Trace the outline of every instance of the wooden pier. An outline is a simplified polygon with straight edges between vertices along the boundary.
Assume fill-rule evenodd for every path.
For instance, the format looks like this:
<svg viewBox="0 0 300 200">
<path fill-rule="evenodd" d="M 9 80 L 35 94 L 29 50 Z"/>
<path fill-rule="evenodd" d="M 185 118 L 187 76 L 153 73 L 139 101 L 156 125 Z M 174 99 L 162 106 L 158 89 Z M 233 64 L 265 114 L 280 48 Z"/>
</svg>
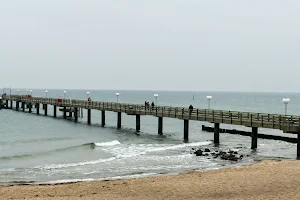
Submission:
<svg viewBox="0 0 300 200">
<path fill-rule="evenodd" d="M 277 129 L 281 130 L 285 133 L 290 133 L 297 134 L 297 158 L 300 158 L 300 116 L 284 115 L 261 113 L 245 112 L 205 109 L 192 109 L 181 107 L 157 106 L 148 108 L 144 105 L 108 102 L 63 99 L 60 101 L 54 98 L 50 98 L 30 97 L 18 95 L 12 95 L 8 96 L 3 96 L 0 100 L 1 110 L 2 106 L 12 109 L 13 102 L 16 102 L 16 110 L 19 110 L 20 104 L 23 111 L 27 108 L 30 114 L 34 104 L 38 115 L 40 104 L 42 104 L 44 109 L 44 115 L 47 115 L 47 109 L 48 105 L 54 106 L 54 111 L 53 116 L 57 117 L 57 107 L 60 107 L 64 117 L 66 120 L 68 110 L 70 112 L 69 117 L 73 111 L 74 113 L 74 121 L 78 121 L 78 109 L 87 109 L 87 120 L 88 124 L 91 124 L 91 110 L 98 110 L 102 111 L 102 126 L 105 127 L 105 111 L 117 112 L 117 128 L 121 128 L 121 113 L 125 113 L 128 115 L 136 115 L 136 132 L 141 130 L 140 117 L 143 115 L 151 115 L 158 118 L 158 134 L 163 134 L 163 117 L 176 118 L 184 121 L 183 139 L 186 143 L 189 138 L 189 121 L 192 120 L 214 123 L 214 143 L 219 144 L 220 124 L 227 124 L 244 126 L 248 127 L 252 127 L 251 140 L 251 148 L 253 149 L 257 148 L 258 128 L 262 128 Z"/>
</svg>

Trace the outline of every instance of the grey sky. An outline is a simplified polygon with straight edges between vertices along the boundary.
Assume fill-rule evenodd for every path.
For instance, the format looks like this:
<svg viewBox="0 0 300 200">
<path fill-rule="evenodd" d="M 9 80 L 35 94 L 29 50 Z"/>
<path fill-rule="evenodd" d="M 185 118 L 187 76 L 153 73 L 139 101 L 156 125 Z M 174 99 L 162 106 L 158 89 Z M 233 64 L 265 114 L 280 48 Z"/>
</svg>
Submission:
<svg viewBox="0 0 300 200">
<path fill-rule="evenodd" d="M 104 0 L 25 0 L 0 0 L 0 84 L 10 85 L 15 88 L 82 88 L 95 89 L 182 90 L 245 91 L 299 91 L 300 85 L 300 25 L 300 0 L 229 0 L 223 1 L 211 0 Z"/>
</svg>

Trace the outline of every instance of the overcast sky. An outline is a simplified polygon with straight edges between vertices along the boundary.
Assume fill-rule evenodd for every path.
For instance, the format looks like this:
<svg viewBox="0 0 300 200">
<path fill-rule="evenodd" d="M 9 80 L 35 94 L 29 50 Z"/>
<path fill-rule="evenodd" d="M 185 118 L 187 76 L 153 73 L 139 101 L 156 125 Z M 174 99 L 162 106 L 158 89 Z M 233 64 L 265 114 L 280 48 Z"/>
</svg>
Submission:
<svg viewBox="0 0 300 200">
<path fill-rule="evenodd" d="M 114 89 L 155 90 L 263 91 L 300 91 L 300 0 L 294 0 L 218 0 L 71 0 L 0 0 L 0 85 L 10 85 L 14 88 L 73 89 Z"/>
</svg>

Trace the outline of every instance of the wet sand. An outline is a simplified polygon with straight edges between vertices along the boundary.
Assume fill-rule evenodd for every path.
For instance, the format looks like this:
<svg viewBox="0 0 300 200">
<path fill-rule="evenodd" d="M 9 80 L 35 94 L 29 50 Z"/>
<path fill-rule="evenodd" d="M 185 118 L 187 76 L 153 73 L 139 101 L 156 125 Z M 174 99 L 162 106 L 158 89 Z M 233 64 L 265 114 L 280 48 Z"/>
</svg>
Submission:
<svg viewBox="0 0 300 200">
<path fill-rule="evenodd" d="M 221 199 L 249 199 L 253 200 L 268 199 L 300 199 L 300 161 L 292 160 L 286 160 L 282 161 L 265 161 L 252 165 L 234 168 L 225 169 L 202 172 L 190 172 L 183 174 L 134 179 L 108 181 L 75 183 L 51 185 L 42 185 L 0 186 L 0 199 L 105 199 L 109 200 L 114 199 L 134 199 L 138 200 L 171 199 L 206 199 L 210 200 Z"/>
</svg>

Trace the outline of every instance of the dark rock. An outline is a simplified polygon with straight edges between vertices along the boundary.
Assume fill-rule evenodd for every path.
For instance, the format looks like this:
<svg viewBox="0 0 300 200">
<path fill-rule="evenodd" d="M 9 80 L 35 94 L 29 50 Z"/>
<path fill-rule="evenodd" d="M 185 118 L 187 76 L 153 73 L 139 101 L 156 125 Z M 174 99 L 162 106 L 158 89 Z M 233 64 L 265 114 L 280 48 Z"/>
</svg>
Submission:
<svg viewBox="0 0 300 200">
<path fill-rule="evenodd" d="M 211 152 L 210 149 L 206 148 L 205 148 L 204 152 Z"/>
<path fill-rule="evenodd" d="M 195 150 L 193 147 L 192 150 Z"/>
<path fill-rule="evenodd" d="M 197 155 L 195 156 L 202 156 L 203 155 L 203 151 L 200 149 L 194 152 L 196 153 L 193 153 Z"/>
<path fill-rule="evenodd" d="M 230 156 L 228 159 L 228 160 L 233 161 L 237 161 L 239 158 L 235 156 Z"/>
<path fill-rule="evenodd" d="M 236 151 L 234 151 L 233 154 L 238 154 L 238 152 Z"/>
<path fill-rule="evenodd" d="M 240 159 L 241 159 L 245 156 L 242 155 L 240 155 Z"/>
<path fill-rule="evenodd" d="M 213 156 L 217 154 L 214 152 L 212 152 L 211 155 L 213 155 Z"/>
<path fill-rule="evenodd" d="M 228 160 L 228 155 L 226 153 L 225 155 L 221 155 L 221 157 L 220 158 L 224 160 Z"/>
</svg>

